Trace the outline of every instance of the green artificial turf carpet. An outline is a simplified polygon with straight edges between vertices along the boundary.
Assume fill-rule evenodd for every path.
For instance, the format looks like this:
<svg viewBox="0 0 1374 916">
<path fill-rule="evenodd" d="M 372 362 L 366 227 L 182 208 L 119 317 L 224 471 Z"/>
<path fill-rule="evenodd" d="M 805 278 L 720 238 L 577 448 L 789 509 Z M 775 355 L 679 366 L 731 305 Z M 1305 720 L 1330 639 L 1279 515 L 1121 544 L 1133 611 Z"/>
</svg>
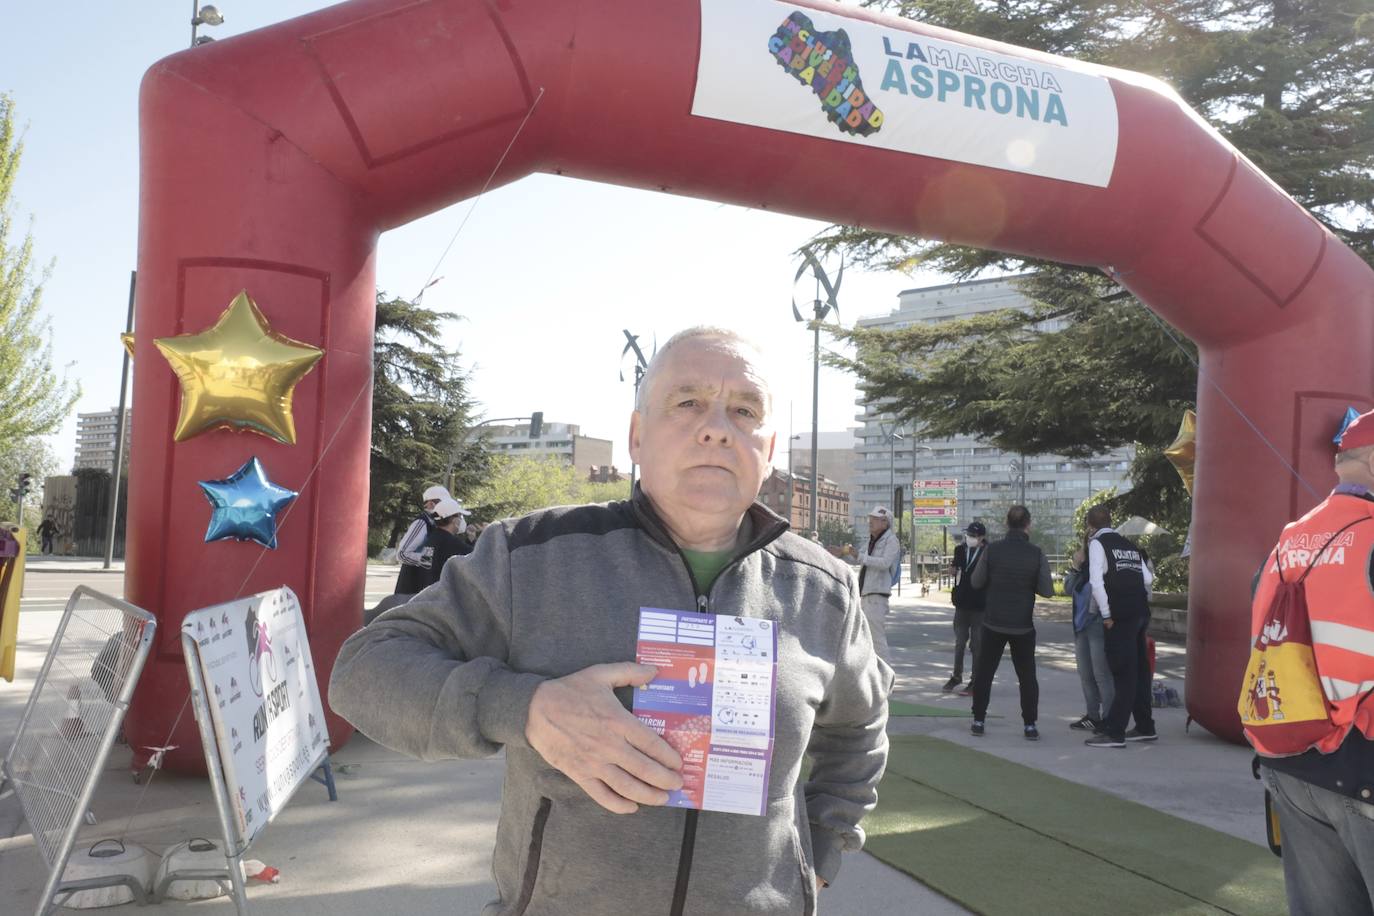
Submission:
<svg viewBox="0 0 1374 916">
<path fill-rule="evenodd" d="M 921 736 L 894 736 L 877 809 L 865 819 L 868 852 L 979 914 L 1138 915 L 1230 913 L 1281 916 L 1287 912 L 1280 861 L 1263 847 L 1058 777 L 939 739 Z"/>
</svg>

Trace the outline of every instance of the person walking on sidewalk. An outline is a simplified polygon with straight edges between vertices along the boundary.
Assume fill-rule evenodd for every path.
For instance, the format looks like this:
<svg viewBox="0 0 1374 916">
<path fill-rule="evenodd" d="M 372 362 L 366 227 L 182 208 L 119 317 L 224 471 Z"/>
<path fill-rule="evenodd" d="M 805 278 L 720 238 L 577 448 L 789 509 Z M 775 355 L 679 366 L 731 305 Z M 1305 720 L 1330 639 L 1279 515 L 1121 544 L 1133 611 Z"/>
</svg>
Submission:
<svg viewBox="0 0 1374 916">
<path fill-rule="evenodd" d="M 46 555 L 54 553 L 54 539 L 61 531 L 51 517 L 45 517 L 39 526 L 37 531 L 41 539 L 41 552 Z"/>
<path fill-rule="evenodd" d="M 891 525 L 891 513 L 886 507 L 878 506 L 869 513 L 870 540 L 859 556 L 859 586 L 863 611 L 868 623 L 874 645 L 879 657 L 890 664 L 891 658 L 885 628 L 895 568 L 900 564 L 900 546 Z"/>
<path fill-rule="evenodd" d="M 1075 636 L 1075 659 L 1085 703 L 1085 714 L 1069 726 L 1073 729 L 1094 732 L 1101 730 L 1115 693 L 1114 682 L 1105 649 L 1105 629 L 1089 581 L 1086 556 L 1087 538 L 1085 545 L 1073 554 L 1073 564 L 1065 575 L 1064 586 L 1073 603 L 1073 624 Z"/>
<path fill-rule="evenodd" d="M 486 757 L 505 749 L 505 774 L 492 868 L 497 895 L 484 912 L 601 915 L 740 912 L 775 916 L 816 911 L 818 888 L 836 880 L 842 853 L 863 847 L 862 817 L 874 807 L 889 748 L 885 730 L 892 670 L 875 655 L 852 570 L 756 500 L 776 446 L 771 395 L 758 348 L 731 331 L 696 327 L 676 335 L 648 362 L 630 421 L 630 453 L 642 476 L 628 501 L 550 509 L 488 525 L 470 555 L 450 559 L 436 584 L 347 639 L 339 653 L 328 690 L 331 707 L 379 744 L 425 760 Z M 712 615 L 738 629 L 750 621 L 778 635 L 771 697 L 757 713 L 768 730 L 766 748 L 725 775 L 727 802 L 757 815 L 694 808 L 721 786 L 702 749 L 714 716 L 686 711 L 667 742 L 661 716 L 636 717 L 629 688 L 650 684 L 697 695 L 685 674 L 634 663 L 643 612 L 659 619 L 675 611 Z M 701 630 L 684 633 L 685 651 L 700 647 Z M 696 677 L 716 677 L 703 657 Z M 670 804 L 670 791 L 691 790 Z"/>
<path fill-rule="evenodd" d="M 1031 514 L 1025 506 L 1015 505 L 1008 511 L 1006 537 L 987 545 L 973 571 L 971 579 L 973 587 L 986 589 L 981 645 L 974 666 L 972 735 L 983 736 L 993 680 L 1008 644 L 1019 685 L 1024 735 L 1029 740 L 1039 740 L 1037 723 L 1039 691 L 1035 667 L 1035 633 L 1033 615 L 1036 596 L 1054 597 L 1053 585 L 1047 557 L 1038 546 L 1030 542 Z"/>
<path fill-rule="evenodd" d="M 1312 684 L 1313 673 L 1270 683 L 1267 719 L 1273 719 L 1274 701 L 1282 700 L 1286 724 L 1246 726 L 1245 735 L 1260 756 L 1261 772 L 1278 814 L 1287 900 L 1290 913 L 1329 916 L 1367 916 L 1374 911 L 1374 547 L 1374 414 L 1372 410 L 1353 421 L 1344 433 L 1334 462 L 1339 484 L 1323 502 L 1284 529 L 1273 552 L 1265 560 L 1252 605 L 1252 640 L 1267 642 L 1266 654 L 1290 653 L 1287 668 L 1281 660 L 1269 672 L 1290 673 L 1305 640 L 1290 641 L 1268 619 L 1279 587 L 1302 580 L 1310 629 L 1310 657 L 1320 681 Z M 1262 735 L 1266 727 L 1312 729 L 1297 736 Z"/>
<path fill-rule="evenodd" d="M 965 530 L 965 542 L 955 547 L 951 566 L 954 579 L 951 596 L 955 610 L 953 624 L 955 635 L 955 652 L 953 673 L 942 689 L 949 693 L 963 683 L 962 676 L 966 644 L 969 648 L 970 673 L 969 682 L 971 686 L 976 676 L 986 589 L 974 588 L 971 579 L 972 570 L 985 547 L 986 529 L 982 522 L 972 521 Z M 971 690 L 960 691 L 960 696 L 971 696 Z"/>
<path fill-rule="evenodd" d="M 1123 748 L 1128 741 L 1155 741 L 1157 733 L 1152 714 L 1152 696 L 1147 634 L 1150 617 L 1148 602 L 1154 577 L 1142 551 L 1131 541 L 1111 528 L 1110 510 L 1103 504 L 1089 508 L 1086 518 L 1089 533 L 1088 568 L 1090 587 L 1102 618 L 1106 656 L 1113 678 L 1114 694 L 1101 731 L 1085 742 L 1087 746 L 1097 748 Z M 1136 726 L 1128 733 L 1125 726 L 1133 716 Z"/>
</svg>

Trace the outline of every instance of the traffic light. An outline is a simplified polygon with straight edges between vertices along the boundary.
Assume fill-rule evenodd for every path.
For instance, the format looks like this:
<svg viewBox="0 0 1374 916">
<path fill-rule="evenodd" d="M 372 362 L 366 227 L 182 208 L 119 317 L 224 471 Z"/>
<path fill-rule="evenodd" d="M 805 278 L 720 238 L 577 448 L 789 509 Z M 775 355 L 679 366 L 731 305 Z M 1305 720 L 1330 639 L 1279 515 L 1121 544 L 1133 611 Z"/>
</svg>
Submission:
<svg viewBox="0 0 1374 916">
<path fill-rule="evenodd" d="M 32 488 L 32 474 L 28 473 L 21 473 L 18 478 L 17 494 L 17 498 L 23 499 L 29 493 Z"/>
<path fill-rule="evenodd" d="M 529 433 L 529 439 L 535 439 L 540 437 L 542 431 L 543 417 L 543 412 L 534 412 L 530 418 Z"/>
</svg>

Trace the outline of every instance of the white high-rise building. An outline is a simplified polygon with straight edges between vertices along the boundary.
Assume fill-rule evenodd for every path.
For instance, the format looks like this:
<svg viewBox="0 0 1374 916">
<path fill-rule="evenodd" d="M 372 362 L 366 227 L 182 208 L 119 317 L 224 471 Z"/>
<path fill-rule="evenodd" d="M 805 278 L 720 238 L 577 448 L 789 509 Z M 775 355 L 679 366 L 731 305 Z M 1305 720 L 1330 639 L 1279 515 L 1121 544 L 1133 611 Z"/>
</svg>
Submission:
<svg viewBox="0 0 1374 916">
<path fill-rule="evenodd" d="M 851 492 L 851 514 L 856 532 L 866 531 L 865 515 L 876 505 L 892 506 L 894 485 L 904 486 L 906 529 L 910 545 L 910 484 L 913 479 L 958 479 L 958 523 L 949 527 L 951 536 L 975 519 L 984 522 L 993 536 L 1004 529 L 1005 511 L 1012 505 L 1023 501 L 1031 511 L 1035 531 L 1056 534 L 1055 547 L 1070 536 L 1073 511 L 1094 492 L 1114 486 L 1121 492 L 1130 487 L 1127 471 L 1135 450 L 1130 446 L 1083 461 L 1056 455 L 1018 456 L 968 437 L 931 439 L 912 432 L 909 425 L 896 428 L 902 439 L 888 438 L 895 426 L 886 413 L 860 403 L 856 476 Z M 1029 305 L 1011 278 L 994 278 L 906 290 L 900 293 L 898 307 L 885 316 L 860 319 L 856 324 L 866 328 L 897 329 L 919 323 L 932 323 Z"/>
<path fill-rule="evenodd" d="M 78 414 L 76 448 L 73 469 L 91 468 L 109 471 L 113 465 L 116 447 L 116 432 L 118 424 L 118 410 L 113 408 L 104 412 Z M 127 457 L 132 410 L 127 408 L 125 415 L 125 462 Z"/>
</svg>

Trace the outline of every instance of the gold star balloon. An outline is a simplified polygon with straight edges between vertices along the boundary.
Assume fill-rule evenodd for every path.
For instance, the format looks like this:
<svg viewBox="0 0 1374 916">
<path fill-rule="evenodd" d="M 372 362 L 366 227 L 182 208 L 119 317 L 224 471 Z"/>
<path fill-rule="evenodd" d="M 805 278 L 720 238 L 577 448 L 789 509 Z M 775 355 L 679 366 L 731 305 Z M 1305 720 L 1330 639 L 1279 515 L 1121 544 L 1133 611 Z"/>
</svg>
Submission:
<svg viewBox="0 0 1374 916">
<path fill-rule="evenodd" d="M 1173 465 L 1182 479 L 1186 491 L 1191 497 L 1194 477 L 1195 451 L 1196 413 L 1188 409 L 1184 414 L 1176 439 L 1164 450 L 1164 454 Z"/>
<path fill-rule="evenodd" d="M 120 340 L 127 352 L 130 359 L 134 358 L 135 339 L 132 333 L 125 332 L 120 334 Z"/>
<path fill-rule="evenodd" d="M 297 441 L 291 403 L 295 385 L 310 371 L 325 351 L 276 333 L 245 290 L 236 296 L 214 326 L 200 333 L 155 339 L 155 344 L 177 373 L 182 389 L 180 413 L 173 439 L 181 442 L 207 430 L 224 428 L 252 430 L 290 445 Z"/>
</svg>

